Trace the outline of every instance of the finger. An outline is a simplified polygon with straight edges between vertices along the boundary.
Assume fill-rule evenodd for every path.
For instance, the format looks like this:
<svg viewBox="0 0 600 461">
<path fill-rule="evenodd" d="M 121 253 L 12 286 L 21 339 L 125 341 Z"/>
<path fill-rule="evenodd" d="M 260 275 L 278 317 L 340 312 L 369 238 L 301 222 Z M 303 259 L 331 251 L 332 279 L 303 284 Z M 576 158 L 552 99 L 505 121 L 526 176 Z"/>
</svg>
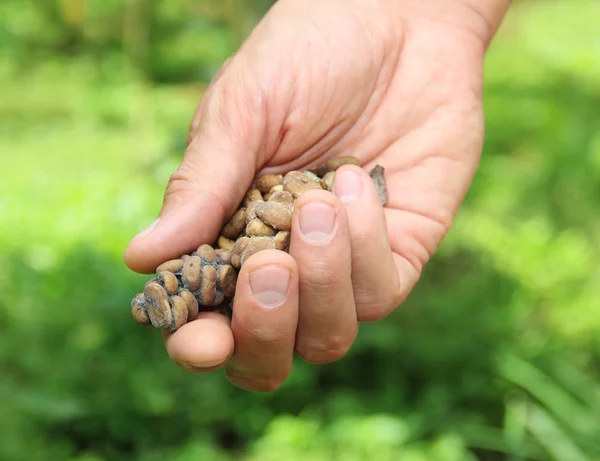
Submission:
<svg viewBox="0 0 600 461">
<path fill-rule="evenodd" d="M 174 362 L 186 370 L 201 373 L 214 371 L 222 367 L 229 359 L 233 353 L 234 345 L 233 335 L 229 325 L 229 319 L 223 315 L 212 312 L 201 312 L 196 319 L 184 325 L 174 333 L 164 333 L 165 344 L 168 355 Z"/>
<path fill-rule="evenodd" d="M 226 368 L 227 377 L 232 383 L 241 388 L 258 392 L 268 392 L 276 390 L 288 376 L 292 366 L 294 345 L 298 314 L 298 275 L 296 263 L 292 257 L 284 252 L 273 250 L 263 250 L 250 257 L 241 268 L 238 280 L 233 310 L 232 329 L 235 340 L 235 353 Z"/>
<path fill-rule="evenodd" d="M 352 278 L 357 317 L 359 321 L 374 321 L 382 319 L 394 310 L 401 301 L 401 290 L 399 276 L 389 241 L 384 210 L 377 192 L 369 175 L 360 166 L 348 165 L 337 170 L 334 177 L 334 192 L 344 204 L 348 218 L 352 253 Z"/>
<path fill-rule="evenodd" d="M 338 360 L 346 354 L 357 334 L 357 322 L 353 295 L 351 275 L 351 253 L 347 217 L 342 203 L 331 193 L 324 191 L 310 191 L 305 193 L 298 199 L 293 219 L 290 247 L 290 253 L 298 263 L 300 294 L 300 305 L 298 329 L 296 337 L 296 350 L 305 361 L 316 363 L 326 363 Z"/>
<path fill-rule="evenodd" d="M 216 83 L 213 89 L 204 96 L 197 119 L 194 136 L 186 150 L 181 165 L 171 177 L 165 193 L 163 205 L 158 219 L 131 241 L 125 253 L 125 262 L 135 272 L 152 273 L 159 264 L 167 260 L 178 257 L 205 243 L 213 243 L 226 218 L 232 215 L 251 183 L 256 170 L 258 152 L 262 141 L 263 127 L 258 92 L 248 88 L 250 79 L 242 85 L 230 78 L 227 69 Z"/>
</svg>

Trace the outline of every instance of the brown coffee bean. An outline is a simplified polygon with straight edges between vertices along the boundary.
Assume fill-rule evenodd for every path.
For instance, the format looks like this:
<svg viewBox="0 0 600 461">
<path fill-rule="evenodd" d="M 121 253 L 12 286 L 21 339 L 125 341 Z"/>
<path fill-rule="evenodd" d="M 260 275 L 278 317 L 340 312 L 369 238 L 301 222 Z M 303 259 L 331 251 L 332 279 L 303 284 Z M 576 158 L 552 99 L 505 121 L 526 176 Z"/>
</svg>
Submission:
<svg viewBox="0 0 600 461">
<path fill-rule="evenodd" d="M 286 251 L 287 251 L 289 246 L 290 240 L 290 232 L 288 231 L 281 231 L 277 233 L 277 234 L 274 238 L 274 240 L 275 248 L 279 250 Z"/>
<path fill-rule="evenodd" d="M 231 263 L 234 268 L 239 269 L 241 266 L 241 256 L 246 248 L 250 241 L 250 237 L 241 237 L 236 241 L 234 246 L 232 250 Z"/>
<path fill-rule="evenodd" d="M 247 259 L 257 252 L 269 249 L 275 249 L 274 239 L 269 237 L 252 237 L 246 248 L 241 256 L 240 264 L 243 265 Z"/>
<path fill-rule="evenodd" d="M 265 202 L 263 203 L 259 203 L 256 207 L 256 214 L 264 223 L 278 230 L 291 230 L 292 213 L 290 208 L 278 202 Z"/>
<path fill-rule="evenodd" d="M 219 249 L 215 251 L 218 258 L 219 258 L 222 263 L 229 264 L 231 260 L 231 250 L 227 250 Z"/>
<path fill-rule="evenodd" d="M 314 189 L 322 189 L 322 186 L 318 183 L 312 180 L 306 175 L 297 171 L 293 171 L 286 174 L 283 181 L 284 190 L 288 191 L 296 198 L 306 191 Z"/>
<path fill-rule="evenodd" d="M 326 164 L 329 171 L 335 171 L 340 167 L 347 164 L 352 164 L 360 166 L 361 162 L 358 158 L 351 156 L 345 156 L 329 159 Z"/>
<path fill-rule="evenodd" d="M 280 203 L 289 207 L 293 207 L 294 203 L 294 199 L 291 193 L 283 190 L 274 193 L 270 196 L 269 201 L 270 202 L 276 202 Z"/>
<path fill-rule="evenodd" d="M 173 322 L 170 326 L 169 331 L 174 332 L 182 326 L 188 321 L 188 304 L 182 297 L 178 296 L 174 296 L 171 298 L 172 310 Z"/>
<path fill-rule="evenodd" d="M 275 186 L 282 184 L 283 180 L 282 175 L 267 174 L 256 178 L 255 183 L 257 189 L 262 193 L 267 193 Z"/>
<path fill-rule="evenodd" d="M 283 186 L 282 185 L 278 185 L 271 188 L 271 190 L 269 192 L 263 195 L 264 201 L 268 201 L 273 194 L 283 190 Z"/>
<path fill-rule="evenodd" d="M 200 246 L 197 250 L 196 254 L 203 259 L 211 262 L 216 260 L 216 254 L 215 249 L 209 245 L 205 244 Z"/>
<path fill-rule="evenodd" d="M 219 249 L 222 249 L 231 250 L 233 246 L 234 242 L 231 240 L 223 236 L 219 236 L 217 244 Z"/>
<path fill-rule="evenodd" d="M 221 234 L 225 237 L 229 239 L 234 239 L 238 237 L 243 230 L 245 226 L 246 222 L 246 208 L 241 208 L 235 213 L 229 221 L 223 228 Z"/>
<path fill-rule="evenodd" d="M 333 172 L 329 172 L 324 175 L 323 180 L 322 180 L 326 190 L 331 191 L 333 187 L 335 173 Z"/>
<path fill-rule="evenodd" d="M 179 292 L 179 296 L 186 301 L 188 312 L 188 320 L 194 319 L 197 315 L 199 311 L 199 307 L 198 302 L 194 295 L 189 291 L 185 289 L 181 289 Z"/>
<path fill-rule="evenodd" d="M 232 257 L 235 255 L 241 255 L 247 246 L 250 242 L 250 238 L 248 237 L 241 237 L 235 242 L 234 246 L 231 251 L 232 251 Z"/>
<path fill-rule="evenodd" d="M 139 293 L 132 299 L 131 304 L 131 310 L 134 320 L 138 323 L 142 325 L 148 325 L 151 323 L 145 308 L 145 297 L 143 293 Z"/>
<path fill-rule="evenodd" d="M 323 186 L 321 178 L 309 171 L 307 171 L 303 173 L 312 181 Z"/>
<path fill-rule="evenodd" d="M 244 206 L 247 207 L 253 202 L 258 201 L 263 201 L 263 198 L 261 192 L 257 189 L 253 188 L 255 189 L 250 189 L 247 193 L 244 200 Z"/>
<path fill-rule="evenodd" d="M 229 297 L 234 295 L 236 286 L 237 278 L 237 273 L 233 267 L 229 265 L 219 266 L 218 278 L 221 290 L 223 292 L 224 296 Z"/>
<path fill-rule="evenodd" d="M 383 205 L 387 204 L 388 198 L 388 194 L 386 184 L 384 177 L 384 169 L 381 165 L 377 165 L 371 170 L 369 174 L 371 178 L 380 197 L 380 199 Z"/>
<path fill-rule="evenodd" d="M 183 269 L 182 278 L 183 286 L 192 292 L 194 292 L 200 285 L 200 276 L 202 268 L 202 262 L 200 256 L 192 256 L 186 260 Z"/>
<path fill-rule="evenodd" d="M 163 271 L 158 274 L 157 278 L 164 288 L 169 295 L 173 295 L 177 293 L 179 286 L 179 282 L 176 276 L 171 272 L 167 271 Z"/>
<path fill-rule="evenodd" d="M 161 264 L 156 269 L 156 273 L 158 273 L 166 271 L 172 272 L 174 273 L 182 269 L 184 263 L 182 259 L 174 259 Z"/>
<path fill-rule="evenodd" d="M 252 220 L 256 218 L 256 207 L 259 203 L 263 203 L 262 196 L 260 201 L 255 201 L 249 204 L 246 210 L 246 224 L 250 223 Z"/>
<path fill-rule="evenodd" d="M 154 328 L 164 328 L 170 326 L 172 321 L 172 315 L 168 296 L 164 288 L 158 283 L 154 282 L 147 285 L 144 290 L 145 302 L 146 311 Z"/>
<path fill-rule="evenodd" d="M 245 231 L 247 235 L 252 236 L 273 236 L 278 232 L 272 227 L 267 225 L 259 218 L 255 218 L 248 224 Z"/>
<path fill-rule="evenodd" d="M 199 294 L 200 304 L 204 306 L 208 306 L 213 304 L 217 290 L 216 289 L 217 275 L 216 270 L 213 266 L 207 265 L 202 268 L 202 279 Z"/>
</svg>

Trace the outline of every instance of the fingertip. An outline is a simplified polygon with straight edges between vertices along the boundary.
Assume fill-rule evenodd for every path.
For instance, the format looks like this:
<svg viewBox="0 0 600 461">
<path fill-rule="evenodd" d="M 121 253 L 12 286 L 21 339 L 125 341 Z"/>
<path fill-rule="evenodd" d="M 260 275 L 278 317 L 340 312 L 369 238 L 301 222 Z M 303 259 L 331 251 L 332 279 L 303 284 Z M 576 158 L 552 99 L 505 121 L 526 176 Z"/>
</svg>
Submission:
<svg viewBox="0 0 600 461">
<path fill-rule="evenodd" d="M 293 274 L 297 273 L 297 264 L 293 257 L 284 251 L 269 249 L 267 250 L 263 250 L 256 253 L 249 258 L 240 269 L 240 275 L 247 275 L 265 266 L 280 266 L 288 270 Z"/>
<path fill-rule="evenodd" d="M 134 237 L 128 245 L 123 255 L 123 259 L 126 266 L 132 271 L 143 274 L 150 274 L 154 272 L 156 267 L 146 256 L 147 252 L 144 251 L 143 241 L 141 246 L 138 241 L 138 237 Z"/>
<path fill-rule="evenodd" d="M 343 205 L 339 198 L 331 192 L 327 190 L 317 189 L 313 189 L 305 192 L 299 196 L 295 204 L 295 210 L 299 210 L 305 205 L 314 202 L 323 202 L 328 204 L 337 209 L 343 208 Z"/>
<path fill-rule="evenodd" d="M 332 193 L 346 206 L 359 202 L 362 195 L 367 194 L 373 197 L 374 188 L 372 181 L 368 173 L 362 168 L 356 165 L 348 164 L 341 167 L 335 172 Z M 372 197 L 369 197 L 369 202 L 372 202 Z"/>
<path fill-rule="evenodd" d="M 167 352 L 171 360 L 186 370 L 202 373 L 213 371 L 222 367 L 233 354 L 234 344 L 233 334 L 229 325 L 229 319 L 221 314 L 210 312 L 199 313 L 195 320 L 186 324 L 173 334 L 165 334 L 165 344 Z"/>
<path fill-rule="evenodd" d="M 180 191 L 178 200 L 171 199 L 171 205 L 161 211 L 161 217 L 133 238 L 124 252 L 124 262 L 132 271 L 149 274 L 154 273 L 157 266 L 168 260 L 180 257 L 194 250 L 203 243 L 212 242 L 218 233 L 223 221 L 223 210 L 219 203 L 214 201 L 194 201 L 192 196 Z"/>
</svg>

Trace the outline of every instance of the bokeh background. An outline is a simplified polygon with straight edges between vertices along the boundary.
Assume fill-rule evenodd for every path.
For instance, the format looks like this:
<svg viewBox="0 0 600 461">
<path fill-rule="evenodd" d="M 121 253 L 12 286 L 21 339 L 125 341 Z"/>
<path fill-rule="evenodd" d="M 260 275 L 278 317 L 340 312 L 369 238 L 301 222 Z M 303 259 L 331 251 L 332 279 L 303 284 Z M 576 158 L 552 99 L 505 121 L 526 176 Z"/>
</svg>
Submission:
<svg viewBox="0 0 600 461">
<path fill-rule="evenodd" d="M 600 33 L 600 1 L 517 1 L 487 56 L 485 96 L 488 130 L 482 166 L 454 227 L 407 303 L 386 321 L 362 326 L 357 344 L 343 361 L 323 367 L 297 363 L 289 380 L 276 394 L 251 394 L 230 386 L 222 374 L 195 377 L 170 364 L 157 331 L 139 327 L 130 319 L 129 300 L 148 277 L 130 273 L 121 261 L 128 240 L 157 216 L 165 183 L 181 158 L 188 123 L 205 86 L 224 59 L 232 53 L 271 3 L 267 0 L 1 0 L 0 9 L 0 459 L 8 461 L 106 461 L 111 460 L 244 461 L 592 461 L 600 459 Z"/>
</svg>

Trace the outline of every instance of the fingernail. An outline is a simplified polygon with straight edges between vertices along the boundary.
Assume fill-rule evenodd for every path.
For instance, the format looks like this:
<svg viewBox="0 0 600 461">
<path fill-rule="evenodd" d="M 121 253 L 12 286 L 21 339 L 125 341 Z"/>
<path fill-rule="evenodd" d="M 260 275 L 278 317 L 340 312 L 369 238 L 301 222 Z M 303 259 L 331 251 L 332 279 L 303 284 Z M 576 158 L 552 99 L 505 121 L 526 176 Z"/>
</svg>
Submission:
<svg viewBox="0 0 600 461">
<path fill-rule="evenodd" d="M 159 219 L 158 218 L 147 227 L 142 231 L 135 236 L 134 238 L 138 238 L 143 237 L 151 233 L 154 228 L 155 228 L 157 224 Z"/>
<path fill-rule="evenodd" d="M 325 203 L 317 202 L 305 204 L 300 210 L 299 219 L 300 229 L 306 239 L 315 243 L 322 243 L 328 240 L 334 228 L 336 216 L 336 212 L 333 207 Z"/>
<path fill-rule="evenodd" d="M 334 179 L 334 193 L 344 204 L 348 204 L 358 199 L 362 191 L 362 181 L 359 175 L 355 172 L 351 170 L 343 170 L 336 172 Z"/>
<path fill-rule="evenodd" d="M 223 359 L 215 359 L 201 363 L 197 363 L 185 362 L 181 363 L 181 366 L 188 371 L 194 372 L 195 371 L 203 371 L 221 364 L 223 361 Z"/>
<path fill-rule="evenodd" d="M 286 299 L 291 275 L 287 269 L 277 266 L 267 266 L 259 269 L 250 274 L 249 279 L 251 292 L 260 303 L 267 307 L 274 307 L 280 304 Z"/>
</svg>

